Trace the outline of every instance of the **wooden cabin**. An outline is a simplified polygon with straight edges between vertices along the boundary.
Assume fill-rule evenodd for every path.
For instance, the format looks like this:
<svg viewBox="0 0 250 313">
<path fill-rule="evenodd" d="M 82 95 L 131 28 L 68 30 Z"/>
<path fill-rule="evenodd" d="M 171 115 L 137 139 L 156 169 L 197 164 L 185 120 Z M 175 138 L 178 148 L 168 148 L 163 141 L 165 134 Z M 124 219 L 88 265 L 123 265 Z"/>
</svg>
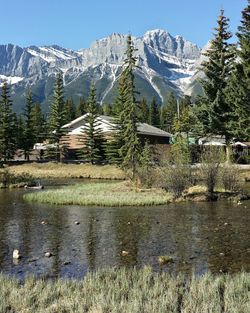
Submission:
<svg viewBox="0 0 250 313">
<path fill-rule="evenodd" d="M 86 128 L 86 122 L 85 120 L 88 113 L 74 120 L 67 124 L 66 124 L 61 128 L 65 130 L 65 134 L 61 140 L 61 144 L 65 144 L 68 150 L 72 152 L 81 149 L 84 145 L 84 131 Z M 151 125 L 144 123 L 138 123 L 137 127 L 138 135 L 143 144 L 146 140 L 152 145 L 159 146 L 163 147 L 163 146 L 167 147 L 170 143 L 172 135 L 169 133 Z M 105 138 L 109 140 L 113 137 L 114 129 L 114 121 L 113 117 L 101 115 L 98 118 L 98 128 L 100 128 Z"/>
</svg>

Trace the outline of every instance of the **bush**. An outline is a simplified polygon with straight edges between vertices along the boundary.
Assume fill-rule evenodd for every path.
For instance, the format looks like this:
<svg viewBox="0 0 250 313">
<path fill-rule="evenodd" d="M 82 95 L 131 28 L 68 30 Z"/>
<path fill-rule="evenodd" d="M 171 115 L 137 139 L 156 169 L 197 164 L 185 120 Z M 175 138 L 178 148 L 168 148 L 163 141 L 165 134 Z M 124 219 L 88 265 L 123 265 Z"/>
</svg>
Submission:
<svg viewBox="0 0 250 313">
<path fill-rule="evenodd" d="M 16 175 L 12 173 L 10 173 L 8 169 L 4 169 L 4 170 L 0 172 L 0 183 L 4 189 L 5 188 L 6 188 L 10 186 L 10 185 L 25 184 L 33 184 L 35 183 L 30 174 L 26 173 L 22 173 L 21 175 Z"/>
<path fill-rule="evenodd" d="M 227 191 L 236 191 L 239 187 L 239 170 L 237 167 L 228 165 L 224 165 L 221 170 L 221 181 L 222 185 L 226 192 Z"/>
<path fill-rule="evenodd" d="M 200 174 L 202 180 L 203 180 L 209 194 L 212 195 L 214 192 L 214 190 L 219 178 L 220 169 L 220 165 L 223 161 L 225 156 L 225 154 L 221 148 L 212 146 L 211 147 L 207 146 L 203 151 L 201 155 L 201 159 Z"/>
<path fill-rule="evenodd" d="M 170 154 L 168 158 L 164 162 L 161 168 L 162 172 L 162 176 L 164 183 L 163 187 L 173 194 L 175 198 L 180 197 L 185 189 L 191 185 L 192 178 L 190 156 L 189 148 L 187 144 L 183 139 L 179 139 L 171 148 Z"/>
</svg>

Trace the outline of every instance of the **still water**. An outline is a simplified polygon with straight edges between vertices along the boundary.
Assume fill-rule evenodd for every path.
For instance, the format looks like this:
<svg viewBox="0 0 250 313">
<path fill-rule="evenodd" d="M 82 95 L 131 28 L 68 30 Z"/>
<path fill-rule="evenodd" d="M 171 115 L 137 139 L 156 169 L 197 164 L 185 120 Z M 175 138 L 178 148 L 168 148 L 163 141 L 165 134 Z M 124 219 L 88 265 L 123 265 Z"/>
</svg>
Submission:
<svg viewBox="0 0 250 313">
<path fill-rule="evenodd" d="M 250 271 L 250 201 L 246 201 L 239 205 L 229 202 L 205 203 L 180 203 L 155 207 L 117 208 L 102 208 L 74 206 L 55 206 L 33 203 L 26 203 L 21 199 L 26 190 L 0 190 L 0 272 L 17 276 L 21 278 L 28 274 L 45 277 L 70 277 L 79 278 L 84 276 L 87 271 L 105 267 L 118 266 L 141 267 L 148 264 L 156 271 L 164 270 L 175 273 L 182 272 L 189 274 L 201 274 L 209 270 L 214 273 L 225 272 L 231 273 L 243 270 Z M 157 263 L 159 255 L 168 255 L 174 258 L 174 264 L 161 266 Z M 13 263 L 12 254 L 14 249 L 19 249 L 23 256 L 22 260 Z M 47 258 L 43 254 L 48 251 L 52 253 L 53 257 Z M 120 255 L 123 250 L 130 252 L 127 256 Z M 42 225 L 41 221 L 47 221 L 47 225 Z"/>
</svg>

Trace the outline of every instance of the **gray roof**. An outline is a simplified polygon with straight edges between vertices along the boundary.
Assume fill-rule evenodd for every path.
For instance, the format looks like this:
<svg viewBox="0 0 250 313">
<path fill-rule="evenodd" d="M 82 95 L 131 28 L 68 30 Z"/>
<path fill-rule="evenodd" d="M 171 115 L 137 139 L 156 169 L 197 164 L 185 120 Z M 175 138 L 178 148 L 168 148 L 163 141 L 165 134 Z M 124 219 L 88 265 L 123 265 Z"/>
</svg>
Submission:
<svg viewBox="0 0 250 313">
<path fill-rule="evenodd" d="M 154 136 L 167 137 L 172 137 L 172 134 L 169 133 L 158 128 L 153 126 L 146 123 L 138 123 L 137 126 L 138 134 Z M 62 128 L 71 128 L 75 125 L 79 124 L 82 120 L 83 121 L 86 116 L 86 114 L 82 115 L 84 116 L 79 117 L 76 119 L 67 124 L 63 125 Z M 114 120 L 114 118 L 110 116 L 100 115 L 99 118 L 103 120 L 109 124 L 113 124 Z"/>
<path fill-rule="evenodd" d="M 168 137 L 172 137 L 172 134 L 169 133 L 158 128 L 153 126 L 146 123 L 138 123 L 137 125 L 137 129 L 139 134 L 155 136 Z M 102 115 L 99 117 L 111 123 L 114 121 L 114 118 L 109 116 Z"/>
<path fill-rule="evenodd" d="M 153 126 L 146 123 L 138 123 L 137 128 L 139 134 L 148 135 L 156 136 L 167 137 L 171 137 L 173 136 L 169 133 L 158 128 Z"/>
</svg>

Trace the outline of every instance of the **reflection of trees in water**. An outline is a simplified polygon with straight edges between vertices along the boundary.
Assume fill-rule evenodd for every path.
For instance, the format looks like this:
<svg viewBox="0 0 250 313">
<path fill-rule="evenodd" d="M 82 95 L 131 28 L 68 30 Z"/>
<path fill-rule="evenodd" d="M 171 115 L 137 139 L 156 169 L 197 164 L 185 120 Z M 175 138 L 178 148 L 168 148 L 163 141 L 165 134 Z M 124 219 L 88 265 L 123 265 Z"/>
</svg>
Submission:
<svg viewBox="0 0 250 313">
<path fill-rule="evenodd" d="M 96 214 L 95 210 L 91 211 L 90 210 L 88 217 L 86 237 L 86 244 L 87 252 L 88 266 L 89 270 L 93 271 L 95 269 L 96 263 L 97 236 L 98 231 L 96 225 Z"/>
<path fill-rule="evenodd" d="M 207 230 L 208 262 L 209 270 L 214 273 L 218 273 L 219 271 L 232 273 L 243 269 L 249 271 L 250 269 L 249 258 L 249 254 L 246 250 L 250 248 L 249 244 L 250 240 L 250 230 L 245 226 L 250 224 L 250 216 L 247 208 L 237 206 L 231 202 L 224 202 L 219 209 L 214 203 L 211 210 L 206 214 L 211 227 Z"/>
<path fill-rule="evenodd" d="M 31 242 L 33 238 L 33 234 L 32 234 L 34 215 L 34 210 L 29 208 L 24 210 L 23 203 L 20 203 L 19 196 L 18 192 L 14 191 L 4 190 L 1 194 L 0 203 L 1 217 L 0 224 L 1 222 L 0 233 L 0 264 L 1 268 L 5 268 L 5 259 L 8 262 L 7 267 L 9 267 L 12 261 L 12 253 L 14 249 L 18 249 L 24 257 L 29 257 L 32 252 L 32 247 Z M 9 255 L 7 255 L 7 250 Z"/>
<path fill-rule="evenodd" d="M 62 209 L 56 209 L 51 213 L 50 220 L 51 220 L 53 224 L 52 224 L 47 227 L 46 226 L 45 232 L 46 236 L 45 236 L 47 243 L 46 241 L 45 247 L 48 247 L 48 251 L 52 253 L 54 255 L 46 262 L 52 262 L 51 265 L 51 272 L 53 276 L 59 276 L 60 274 L 62 263 L 61 265 L 62 260 L 60 258 L 62 257 L 61 253 L 63 249 L 63 237 L 67 236 L 67 232 L 65 230 L 65 226 L 67 222 L 67 217 L 66 210 L 62 212 Z"/>
<path fill-rule="evenodd" d="M 205 239 L 203 232 L 204 222 L 205 224 L 204 216 L 202 213 L 202 208 L 197 204 L 194 203 L 190 204 L 191 208 L 187 209 L 185 203 L 182 211 L 180 211 L 177 206 L 174 211 L 176 215 L 173 219 L 179 222 L 173 223 L 172 228 L 172 232 L 174 237 L 176 249 L 176 257 L 177 261 L 175 269 L 177 273 L 183 271 L 190 274 L 190 275 L 194 272 L 199 272 L 203 271 L 205 267 L 207 267 L 205 260 L 201 255 L 206 252 L 207 249 Z"/>
<path fill-rule="evenodd" d="M 1 190 L 0 199 L 0 204 L 1 202 L 0 208 L 1 212 L 0 221 L 1 225 L 0 226 L 0 270 L 4 269 L 6 265 L 5 266 L 5 261 L 10 262 L 8 261 L 10 260 L 7 261 L 7 253 L 8 251 L 11 247 L 11 234 L 8 232 L 10 231 L 9 226 L 15 219 L 15 215 L 16 215 L 15 211 L 15 206 L 11 201 L 10 203 L 9 191 Z M 9 254 L 13 253 L 9 250 Z"/>
<path fill-rule="evenodd" d="M 117 249 L 116 254 L 118 255 L 117 262 L 119 266 L 126 266 L 124 265 L 134 266 L 138 264 L 140 260 L 138 258 L 139 249 L 139 245 L 145 240 L 149 233 L 151 228 L 151 220 L 147 214 L 143 215 L 140 210 L 136 209 L 135 208 L 136 212 L 133 212 L 133 208 L 126 209 L 122 209 L 114 210 L 112 216 L 117 245 Z M 125 257 L 121 255 L 121 251 L 128 251 L 129 254 Z"/>
</svg>

